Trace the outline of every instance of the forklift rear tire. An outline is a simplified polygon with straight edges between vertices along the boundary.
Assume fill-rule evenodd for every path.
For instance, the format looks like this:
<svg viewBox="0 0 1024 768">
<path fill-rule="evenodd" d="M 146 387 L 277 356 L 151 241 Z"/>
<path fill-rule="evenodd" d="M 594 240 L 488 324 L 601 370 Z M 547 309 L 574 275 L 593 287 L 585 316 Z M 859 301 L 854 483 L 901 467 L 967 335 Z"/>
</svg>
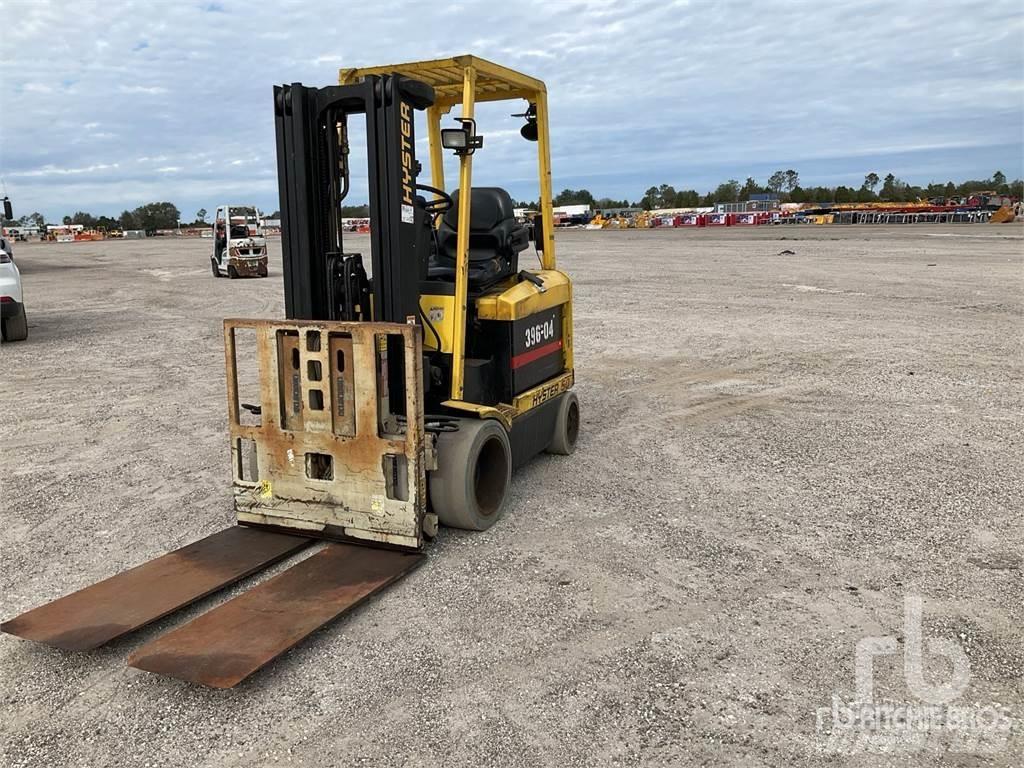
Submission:
<svg viewBox="0 0 1024 768">
<path fill-rule="evenodd" d="M 502 515 L 511 479 L 512 462 L 511 449 L 508 433 L 498 421 L 491 419 L 462 419 L 458 431 L 439 434 L 437 443 L 438 469 L 432 472 L 429 479 L 429 491 L 432 508 L 443 525 L 460 529 L 482 531 L 492 526 Z"/>
<path fill-rule="evenodd" d="M 234 266 L 230 265 L 228 267 L 228 277 L 231 279 L 235 279 L 239 277 L 238 273 Z"/>
<path fill-rule="evenodd" d="M 217 262 L 213 259 L 211 259 L 211 264 L 213 276 L 217 278 L 221 278 L 222 276 L 219 269 Z"/>
<path fill-rule="evenodd" d="M 578 398 L 574 392 L 570 391 L 562 395 L 556 420 L 554 434 L 551 443 L 547 449 L 548 453 L 559 455 L 569 455 L 574 452 L 579 432 L 580 419 Z"/>
</svg>

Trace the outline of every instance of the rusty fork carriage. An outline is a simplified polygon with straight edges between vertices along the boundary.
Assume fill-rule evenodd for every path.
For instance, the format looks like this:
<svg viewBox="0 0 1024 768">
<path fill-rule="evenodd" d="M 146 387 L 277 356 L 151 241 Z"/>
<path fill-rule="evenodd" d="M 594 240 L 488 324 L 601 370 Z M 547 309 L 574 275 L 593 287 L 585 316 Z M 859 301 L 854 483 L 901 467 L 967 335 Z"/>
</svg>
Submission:
<svg viewBox="0 0 1024 768">
<path fill-rule="evenodd" d="M 228 393 L 228 404 L 236 514 L 240 523 L 340 539 L 352 539 L 419 550 L 425 537 L 437 532 L 437 518 L 426 511 L 426 470 L 435 466 L 433 444 L 425 439 L 420 331 L 414 324 L 229 320 L 224 323 Z M 254 381 L 240 380 L 238 349 L 240 333 L 254 334 L 259 401 L 247 414 L 238 389 Z M 391 413 L 395 385 L 404 389 L 404 413 Z M 401 360 L 389 360 L 389 352 L 401 351 Z"/>
</svg>

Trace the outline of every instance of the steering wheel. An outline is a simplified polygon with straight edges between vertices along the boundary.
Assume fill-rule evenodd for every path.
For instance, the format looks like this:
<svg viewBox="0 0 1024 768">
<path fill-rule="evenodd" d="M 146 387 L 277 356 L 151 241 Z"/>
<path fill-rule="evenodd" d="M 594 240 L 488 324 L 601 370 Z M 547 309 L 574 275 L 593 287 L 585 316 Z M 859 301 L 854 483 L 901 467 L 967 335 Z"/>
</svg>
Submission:
<svg viewBox="0 0 1024 768">
<path fill-rule="evenodd" d="M 425 202 L 424 211 L 431 215 L 442 215 L 448 212 L 452 208 L 454 204 L 451 196 L 445 191 L 428 185 L 420 184 L 416 184 L 414 189 L 425 191 L 433 194 L 437 196 L 436 198 Z"/>
</svg>

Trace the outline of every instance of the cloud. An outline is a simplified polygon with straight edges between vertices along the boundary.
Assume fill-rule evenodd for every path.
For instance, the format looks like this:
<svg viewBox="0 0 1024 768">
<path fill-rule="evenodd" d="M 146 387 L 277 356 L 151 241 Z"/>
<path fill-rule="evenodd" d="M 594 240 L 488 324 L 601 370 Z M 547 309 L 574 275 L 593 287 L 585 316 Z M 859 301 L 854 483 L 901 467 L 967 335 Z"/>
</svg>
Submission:
<svg viewBox="0 0 1024 768">
<path fill-rule="evenodd" d="M 91 174 L 102 171 L 118 168 L 119 164 L 116 163 L 112 164 L 96 164 L 85 167 L 71 168 L 62 168 L 49 165 L 35 169 L 10 173 L 8 175 L 14 178 L 27 178 L 49 176 L 59 176 L 81 174 Z"/>
<path fill-rule="evenodd" d="M 133 85 L 129 86 L 121 85 L 118 90 L 122 93 L 127 94 L 145 94 L 154 95 L 167 93 L 169 89 L 159 86 L 151 86 Z"/>
<path fill-rule="evenodd" d="M 247 196 L 263 209 L 277 209 L 276 164 L 270 86 L 279 83 L 334 84 L 339 67 L 389 63 L 401 38 L 401 57 L 412 61 L 470 52 L 540 77 L 548 84 L 555 188 L 587 186 L 596 194 L 636 199 L 653 183 L 706 191 L 725 178 L 766 177 L 779 166 L 798 169 L 805 183 L 858 183 L 868 171 L 892 172 L 914 183 L 987 176 L 999 168 L 1011 177 L 1024 175 L 1024 20 L 1016 3 L 998 0 L 975 6 L 911 0 L 895 5 L 877 0 L 845 4 L 776 4 L 766 11 L 742 2 L 674 3 L 663 0 L 573 0 L 512 3 L 468 2 L 431 9 L 410 0 L 391 0 L 347 6 L 343 19 L 306 0 L 280 0 L 271 6 L 238 2 L 164 3 L 158 14 L 127 0 L 112 0 L 78 15 L 72 28 L 57 0 L 12 0 L 0 48 L 18 108 L 4 109 L 0 145 L 5 183 L 19 209 L 40 210 L 52 217 L 79 210 L 113 214 L 150 200 L 173 200 L 184 212 Z M 535 147 L 518 138 L 520 103 L 479 105 L 478 120 L 486 141 L 473 166 L 477 183 L 508 185 L 514 197 L 536 198 Z M 352 202 L 366 200 L 365 149 L 354 140 Z M 448 184 L 456 178 L 453 159 L 445 160 Z"/>
</svg>

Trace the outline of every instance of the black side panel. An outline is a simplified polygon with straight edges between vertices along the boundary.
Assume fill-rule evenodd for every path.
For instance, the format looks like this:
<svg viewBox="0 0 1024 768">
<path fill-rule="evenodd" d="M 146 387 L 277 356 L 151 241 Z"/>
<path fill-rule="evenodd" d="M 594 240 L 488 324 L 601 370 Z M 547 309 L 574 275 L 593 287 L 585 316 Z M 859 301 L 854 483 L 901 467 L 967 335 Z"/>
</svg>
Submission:
<svg viewBox="0 0 1024 768">
<path fill-rule="evenodd" d="M 510 363 L 513 395 L 519 394 L 561 373 L 563 369 L 562 306 L 557 306 L 512 322 L 512 346 Z"/>
<path fill-rule="evenodd" d="M 526 464 L 531 459 L 549 446 L 553 437 L 561 395 L 540 405 L 513 421 L 510 437 L 514 471 Z"/>
<path fill-rule="evenodd" d="M 474 403 L 490 405 L 497 404 L 501 398 L 501 383 L 498 379 L 497 372 L 497 366 L 492 358 L 476 358 L 466 357 L 464 371 L 464 400 Z"/>
</svg>

